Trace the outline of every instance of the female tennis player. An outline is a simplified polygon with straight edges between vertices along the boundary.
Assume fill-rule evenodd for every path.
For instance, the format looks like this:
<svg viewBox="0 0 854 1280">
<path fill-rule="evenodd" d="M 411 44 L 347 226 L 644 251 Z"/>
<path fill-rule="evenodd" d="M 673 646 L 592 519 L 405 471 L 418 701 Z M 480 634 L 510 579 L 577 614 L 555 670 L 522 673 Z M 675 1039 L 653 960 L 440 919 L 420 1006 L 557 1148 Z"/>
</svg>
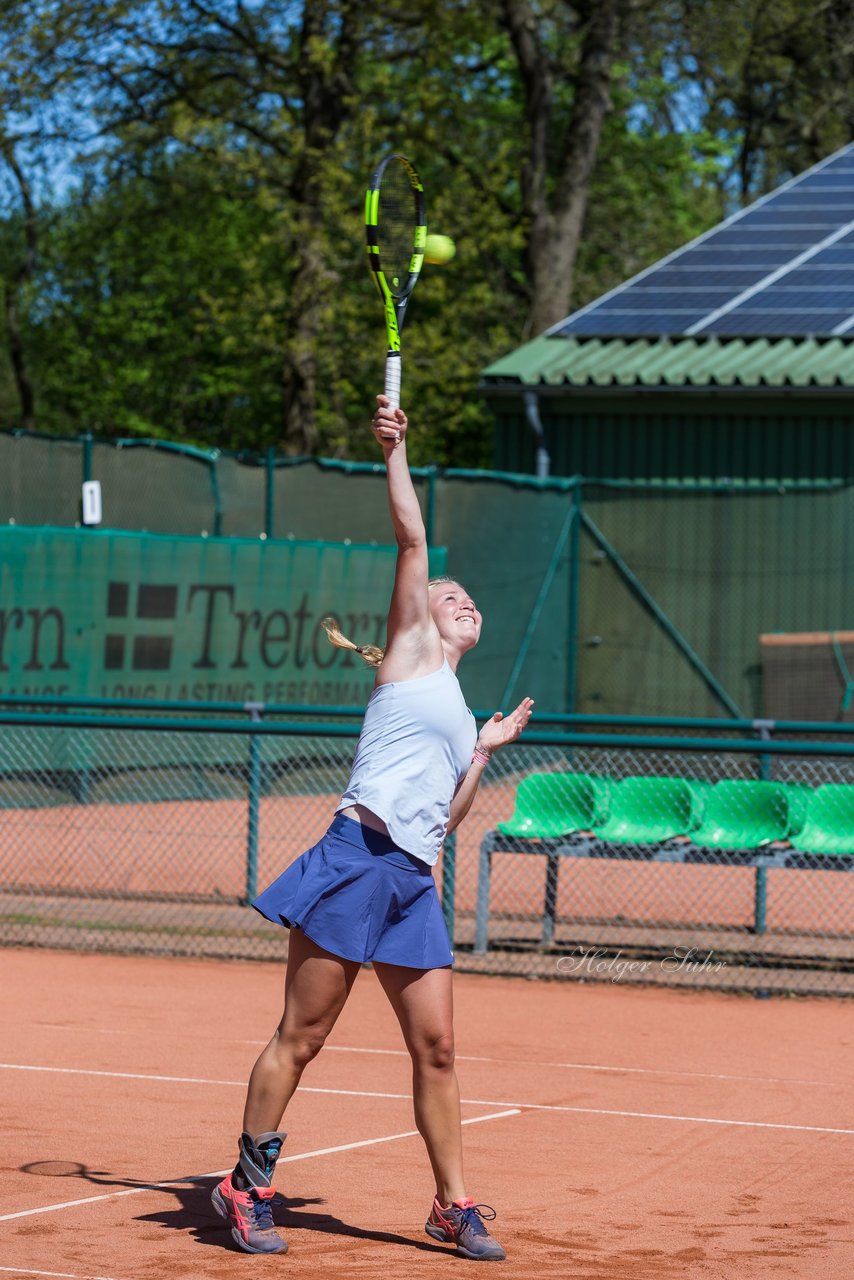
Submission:
<svg viewBox="0 0 854 1280">
<path fill-rule="evenodd" d="M 386 460 L 389 504 L 398 550 L 385 649 L 358 650 L 377 670 L 349 780 L 327 834 L 283 873 L 253 904 L 267 918 L 290 928 L 284 1012 L 277 1030 L 255 1064 L 250 1077 L 237 1165 L 212 1193 L 213 1206 L 228 1222 L 238 1247 L 252 1253 L 283 1253 L 288 1246 L 274 1227 L 270 1205 L 274 1170 L 285 1136 L 278 1126 L 306 1066 L 321 1049 L 346 1001 L 361 965 L 370 960 L 398 1018 L 412 1062 L 415 1118 L 435 1175 L 435 1195 L 425 1230 L 433 1239 L 454 1244 L 464 1258 L 502 1260 L 506 1253 L 483 1224 L 496 1213 L 468 1196 L 463 1175 L 459 1090 L 454 1066 L 451 949 L 432 873 L 445 835 L 456 828 L 468 812 L 491 752 L 517 739 L 531 716 L 532 700 L 527 698 L 506 718 L 497 711 L 478 733 L 455 676 L 460 659 L 479 642 L 482 617 L 464 587 L 450 578 L 428 581 L 427 537 L 406 458 L 407 417 L 380 395 L 372 426 Z M 327 628 L 332 643 L 356 648 L 331 624 Z"/>
</svg>

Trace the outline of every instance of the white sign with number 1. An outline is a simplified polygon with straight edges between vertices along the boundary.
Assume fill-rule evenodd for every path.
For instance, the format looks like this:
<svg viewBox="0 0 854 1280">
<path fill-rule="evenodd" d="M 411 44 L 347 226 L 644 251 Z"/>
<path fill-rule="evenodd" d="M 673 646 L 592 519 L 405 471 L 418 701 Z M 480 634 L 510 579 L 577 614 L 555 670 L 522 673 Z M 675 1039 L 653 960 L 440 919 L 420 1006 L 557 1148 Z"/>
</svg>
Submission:
<svg viewBox="0 0 854 1280">
<path fill-rule="evenodd" d="M 86 525 L 93 525 L 100 524 L 102 520 L 102 503 L 100 482 L 96 480 L 84 482 L 82 486 L 82 522 Z"/>
</svg>

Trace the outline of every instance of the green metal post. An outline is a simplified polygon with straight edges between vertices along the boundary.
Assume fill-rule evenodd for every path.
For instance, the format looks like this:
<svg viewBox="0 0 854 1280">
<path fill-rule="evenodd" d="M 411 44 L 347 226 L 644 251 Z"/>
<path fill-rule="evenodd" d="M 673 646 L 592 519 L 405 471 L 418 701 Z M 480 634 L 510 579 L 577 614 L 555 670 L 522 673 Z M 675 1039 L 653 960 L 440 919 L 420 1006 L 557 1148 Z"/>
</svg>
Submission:
<svg viewBox="0 0 854 1280">
<path fill-rule="evenodd" d="M 275 517 L 274 506 L 274 477 L 276 452 L 274 446 L 269 446 L 266 451 L 265 474 L 265 534 L 268 539 L 274 538 Z"/>
<path fill-rule="evenodd" d="M 427 478 L 427 498 L 425 520 L 425 526 L 426 538 L 428 546 L 434 546 L 435 518 L 437 466 L 432 466 L 428 469 Z"/>
<path fill-rule="evenodd" d="M 773 757 L 767 752 L 760 752 L 758 756 L 759 768 L 759 776 L 761 780 L 771 780 L 773 776 Z M 771 732 L 776 726 L 776 722 L 771 720 L 754 720 L 751 727 L 758 733 L 760 740 L 767 742 L 771 740 Z"/>
<path fill-rule="evenodd" d="M 455 912 L 456 841 L 456 833 L 450 833 L 444 841 L 441 878 L 442 888 L 442 910 L 452 949 L 454 944 Z"/>
<path fill-rule="evenodd" d="M 754 894 L 754 933 L 760 935 L 766 933 L 767 889 L 767 867 L 756 867 Z"/>
<path fill-rule="evenodd" d="M 567 681 L 566 694 L 566 713 L 574 713 L 576 706 L 578 637 L 579 629 L 580 577 L 580 533 L 583 495 L 582 480 L 578 479 L 572 493 L 573 519 L 569 538 L 568 559 Z"/>
<path fill-rule="evenodd" d="M 754 933 L 760 935 L 766 933 L 767 923 L 767 882 L 768 868 L 758 866 L 755 871 L 754 900 Z M 771 780 L 773 772 L 773 758 L 768 752 L 761 752 L 758 757 L 760 780 Z M 757 720 L 754 725 L 762 741 L 770 741 L 773 722 Z"/>
<path fill-rule="evenodd" d="M 261 735 L 250 733 L 248 743 L 249 748 L 248 765 L 248 810 L 246 876 L 246 899 L 249 904 L 257 895 L 259 820 L 262 771 L 261 762 Z M 247 703 L 246 708 L 253 723 L 260 723 L 262 703 Z"/>
<path fill-rule="evenodd" d="M 93 480 L 92 472 L 93 452 L 93 436 L 91 431 L 86 431 L 83 435 L 83 453 L 82 457 L 83 483 Z"/>
<path fill-rule="evenodd" d="M 72 792 L 77 803 L 83 805 L 91 803 L 93 791 L 92 771 L 87 765 L 82 768 L 71 773 L 72 780 L 71 785 Z"/>
<path fill-rule="evenodd" d="M 209 459 L 210 475 L 213 503 L 213 530 L 214 536 L 221 536 L 222 530 L 223 513 L 217 465 L 218 451 L 214 451 Z"/>
<path fill-rule="evenodd" d="M 547 860 L 546 877 L 542 926 L 542 945 L 549 946 L 554 942 L 559 863 L 559 856 L 555 854 L 547 854 Z"/>
</svg>

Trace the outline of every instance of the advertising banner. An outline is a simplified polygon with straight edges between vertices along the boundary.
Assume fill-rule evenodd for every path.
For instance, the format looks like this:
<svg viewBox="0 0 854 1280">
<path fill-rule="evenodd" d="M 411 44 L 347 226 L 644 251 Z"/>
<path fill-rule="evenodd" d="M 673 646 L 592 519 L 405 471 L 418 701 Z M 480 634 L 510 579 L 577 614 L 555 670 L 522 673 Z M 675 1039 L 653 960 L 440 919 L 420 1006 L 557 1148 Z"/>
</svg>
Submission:
<svg viewBox="0 0 854 1280">
<path fill-rule="evenodd" d="M 181 537 L 76 529 L 7 527 L 0 529 L 0 693 L 28 695 L 276 703 L 364 705 L 374 677 L 357 654 L 331 646 L 320 623 L 328 614 L 337 617 L 344 632 L 357 643 L 383 644 L 396 555 L 396 547 L 317 542 Z M 431 550 L 431 574 L 444 571 L 445 550 Z"/>
</svg>

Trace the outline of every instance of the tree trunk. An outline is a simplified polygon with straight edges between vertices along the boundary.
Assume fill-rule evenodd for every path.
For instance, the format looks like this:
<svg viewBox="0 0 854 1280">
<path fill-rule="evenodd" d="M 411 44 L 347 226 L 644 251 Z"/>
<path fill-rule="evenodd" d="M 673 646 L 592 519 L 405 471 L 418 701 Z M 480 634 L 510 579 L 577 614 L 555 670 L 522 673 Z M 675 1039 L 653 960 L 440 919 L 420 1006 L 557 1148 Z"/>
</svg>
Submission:
<svg viewBox="0 0 854 1280">
<path fill-rule="evenodd" d="M 4 307 L 8 350 L 18 392 L 20 407 L 19 425 L 27 431 L 35 428 L 35 401 L 32 383 L 29 375 L 20 333 L 18 300 L 19 290 L 16 281 L 7 279 L 4 291 Z"/>
<path fill-rule="evenodd" d="M 284 452 L 293 455 L 316 453 L 319 438 L 316 425 L 317 351 L 321 338 L 324 297 L 328 281 L 322 237 L 324 189 L 323 170 L 325 154 L 333 145 L 352 109 L 354 68 L 359 49 L 357 34 L 358 15 L 355 0 L 346 0 L 338 6 L 338 22 L 330 24 L 329 0 L 305 0 L 301 36 L 300 76 L 303 107 L 303 150 L 292 182 L 292 199 L 298 207 L 297 226 L 303 229 L 292 237 L 294 270 L 282 358 L 282 424 Z M 332 25 L 337 31 L 331 65 L 327 55 L 332 39 L 327 28 Z"/>
<path fill-rule="evenodd" d="M 317 451 L 318 435 L 316 426 L 317 348 L 321 333 L 323 260 L 323 250 L 316 230 L 307 225 L 304 236 L 295 242 L 293 252 L 298 261 L 292 281 L 287 329 L 282 359 L 282 381 L 281 390 L 283 449 L 290 456 L 311 455 Z"/>
<path fill-rule="evenodd" d="M 4 281 L 4 310 L 7 344 L 20 404 L 20 426 L 29 431 L 35 427 L 35 397 L 21 334 L 19 305 L 22 290 L 32 278 L 35 269 L 37 245 L 37 230 L 36 213 L 29 184 L 18 162 L 11 142 L 5 138 L 0 144 L 0 151 L 14 176 L 20 191 L 24 217 L 24 240 L 23 255 L 19 264 L 8 272 Z"/>
<path fill-rule="evenodd" d="M 610 101 L 611 76 L 617 50 L 624 0 L 593 0 L 577 7 L 584 23 L 572 111 L 562 140 L 551 139 L 552 77 L 539 36 L 536 16 L 527 0 L 503 0 L 504 20 L 514 46 L 525 92 L 528 145 L 522 183 L 524 209 L 529 225 L 525 262 L 531 301 L 525 336 L 534 336 L 564 318 L 570 309 L 575 265 L 588 199 L 589 186 Z M 549 155 L 557 151 L 557 161 L 553 176 L 553 194 L 549 196 Z"/>
</svg>

